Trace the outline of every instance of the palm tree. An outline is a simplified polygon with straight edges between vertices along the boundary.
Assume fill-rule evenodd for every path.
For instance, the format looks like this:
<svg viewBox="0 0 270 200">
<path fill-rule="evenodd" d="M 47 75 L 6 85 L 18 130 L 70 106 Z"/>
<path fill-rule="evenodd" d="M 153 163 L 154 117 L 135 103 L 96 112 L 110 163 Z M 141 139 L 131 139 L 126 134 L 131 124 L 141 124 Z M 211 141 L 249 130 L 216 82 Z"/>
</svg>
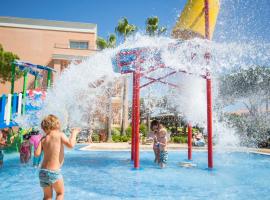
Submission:
<svg viewBox="0 0 270 200">
<path fill-rule="evenodd" d="M 104 38 L 100 37 L 97 38 L 96 43 L 99 50 L 102 50 L 106 48 L 114 48 L 116 45 L 116 35 L 114 34 L 110 34 L 107 39 L 106 41 Z"/>
<path fill-rule="evenodd" d="M 121 135 L 125 135 L 125 129 L 127 128 L 128 124 L 128 119 L 127 121 L 128 115 L 128 101 L 127 97 L 128 93 L 128 84 L 127 77 L 125 76 L 123 76 L 123 98 L 122 111 L 121 130 Z M 115 31 L 118 35 L 123 37 L 125 43 L 127 37 L 132 34 L 137 30 L 137 27 L 134 25 L 129 23 L 126 17 L 123 17 L 123 18 L 119 20 L 117 27 L 116 26 Z"/>
<path fill-rule="evenodd" d="M 103 49 L 107 48 L 107 42 L 104 38 L 100 37 L 98 37 L 96 41 L 97 47 L 99 50 L 103 50 Z"/>
<path fill-rule="evenodd" d="M 116 35 L 114 34 L 110 34 L 107 40 L 108 48 L 115 48 L 116 46 Z"/>
<path fill-rule="evenodd" d="M 167 30 L 167 28 L 162 26 L 163 27 L 159 27 L 159 18 L 156 16 L 152 16 L 154 17 L 148 17 L 146 21 L 146 33 L 147 33 L 151 36 L 160 35 L 166 32 Z"/>
<path fill-rule="evenodd" d="M 119 36 L 123 36 L 124 40 L 125 42 L 126 40 L 126 38 L 137 30 L 137 27 L 135 25 L 131 24 L 130 25 L 126 17 L 123 17 L 123 18 L 119 20 L 117 27 L 116 26 L 115 31 Z"/>
</svg>

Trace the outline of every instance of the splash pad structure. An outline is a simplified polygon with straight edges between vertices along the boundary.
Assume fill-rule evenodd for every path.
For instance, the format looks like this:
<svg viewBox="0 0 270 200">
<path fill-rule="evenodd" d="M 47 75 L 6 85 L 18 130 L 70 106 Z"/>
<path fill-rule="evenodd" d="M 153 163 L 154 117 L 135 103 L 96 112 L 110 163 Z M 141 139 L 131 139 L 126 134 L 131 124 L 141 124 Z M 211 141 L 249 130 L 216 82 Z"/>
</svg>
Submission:
<svg viewBox="0 0 270 200">
<path fill-rule="evenodd" d="M 178 85 L 162 80 L 164 79 L 173 75 L 173 74 L 180 73 L 192 74 L 187 71 L 181 70 L 175 70 L 169 66 L 165 66 L 160 55 L 159 51 L 157 49 L 143 48 L 135 48 L 133 49 L 122 49 L 116 56 L 113 61 L 114 67 L 114 71 L 122 73 L 122 74 L 131 73 L 133 74 L 132 109 L 132 131 L 131 160 L 134 161 L 134 168 L 139 170 L 140 166 L 139 146 L 140 138 L 139 128 L 140 122 L 140 89 L 157 82 L 176 88 L 178 87 Z M 213 145 L 212 138 L 213 132 L 212 117 L 212 93 L 211 88 L 212 83 L 210 73 L 206 68 L 204 75 L 198 75 L 206 80 L 207 112 L 207 121 L 208 143 L 208 168 L 211 169 L 213 168 Z M 212 29 L 213 25 L 210 27 L 209 0 L 204 0 L 204 6 L 202 12 L 205 16 L 204 23 L 205 40 L 206 39 L 210 40 L 210 28 Z M 192 156 L 192 127 L 189 122 L 188 129 L 188 160 L 191 160 Z M 148 74 L 161 68 L 171 70 L 171 72 L 165 75 L 158 78 L 154 78 L 148 75 Z M 145 61 L 151 59 L 151 66 L 146 69 L 145 70 L 142 66 Z M 141 78 L 149 79 L 149 82 L 142 85 L 140 83 Z M 205 58 L 208 62 L 210 58 L 210 54 L 207 52 L 205 52 Z M 189 4 L 186 5 L 188 8 Z M 213 17 L 216 19 L 216 16 Z"/>
<path fill-rule="evenodd" d="M 133 74 L 132 116 L 132 133 L 131 158 L 134 162 L 134 168 L 136 169 L 140 168 L 139 151 L 140 135 L 139 131 L 140 119 L 140 89 L 154 83 L 162 83 L 174 88 L 178 88 L 179 86 L 173 83 L 162 80 L 164 79 L 178 73 L 183 73 L 192 75 L 196 75 L 183 70 L 176 70 L 170 67 L 164 65 L 157 49 L 143 48 L 136 48 L 134 49 L 124 49 L 119 52 L 116 56 L 113 62 L 115 72 L 119 72 L 123 74 L 129 73 Z M 212 102 L 211 81 L 210 72 L 206 71 L 206 75 L 198 75 L 206 80 L 207 94 L 207 119 L 208 141 L 208 168 L 213 168 L 212 131 Z M 192 158 L 192 127 L 189 122 L 188 129 L 188 159 L 191 160 Z M 149 74 L 161 68 L 170 70 L 170 72 L 158 78 L 152 78 Z M 147 59 L 151 59 L 151 65 L 148 69 L 144 69 L 143 64 Z M 140 86 L 141 77 L 150 81 Z M 209 54 L 205 53 L 205 59 L 209 59 Z"/>
<path fill-rule="evenodd" d="M 19 125 L 12 119 L 17 116 L 24 115 L 27 111 L 32 109 L 27 104 L 27 97 L 34 98 L 34 97 L 39 99 L 45 97 L 45 91 L 38 89 L 38 79 L 42 78 L 42 73 L 41 75 L 40 70 L 47 71 L 47 88 L 51 88 L 51 77 L 52 73 L 57 71 L 52 68 L 45 66 L 34 64 L 28 62 L 24 62 L 19 60 L 15 60 L 12 64 L 11 88 L 10 94 L 6 95 L 5 94 L 0 97 L 0 128 L 10 127 Z M 15 72 L 16 66 L 23 74 L 23 87 L 22 92 L 18 94 L 14 93 L 15 79 Z M 27 90 L 28 75 L 32 75 L 35 77 L 34 84 L 34 90 Z"/>
</svg>

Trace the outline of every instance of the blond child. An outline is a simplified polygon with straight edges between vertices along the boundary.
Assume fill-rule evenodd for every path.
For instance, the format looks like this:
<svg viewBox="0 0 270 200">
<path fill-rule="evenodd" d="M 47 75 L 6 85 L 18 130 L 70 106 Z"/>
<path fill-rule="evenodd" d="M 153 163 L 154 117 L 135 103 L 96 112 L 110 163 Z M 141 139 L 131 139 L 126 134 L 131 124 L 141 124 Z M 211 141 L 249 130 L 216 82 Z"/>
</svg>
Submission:
<svg viewBox="0 0 270 200">
<path fill-rule="evenodd" d="M 64 199 L 64 183 L 62 175 L 60 169 L 64 161 L 64 145 L 69 148 L 74 148 L 76 141 L 76 137 L 80 130 L 78 127 L 73 129 L 69 138 L 61 131 L 60 121 L 56 116 L 52 115 L 47 115 L 49 116 L 45 117 L 41 123 L 41 128 L 45 131 L 45 136 L 41 140 L 35 152 L 35 157 L 40 156 L 41 152 L 44 151 L 44 156 L 40 171 L 39 173 L 40 185 L 43 189 L 44 195 L 44 199 L 52 199 L 53 193 L 53 189 L 56 193 L 56 199 L 59 200 Z"/>
<path fill-rule="evenodd" d="M 164 168 L 166 166 L 168 158 L 167 143 L 167 131 L 161 124 L 160 127 L 157 140 L 158 140 L 157 145 L 158 143 L 159 151 L 159 164 L 161 168 Z"/>
</svg>

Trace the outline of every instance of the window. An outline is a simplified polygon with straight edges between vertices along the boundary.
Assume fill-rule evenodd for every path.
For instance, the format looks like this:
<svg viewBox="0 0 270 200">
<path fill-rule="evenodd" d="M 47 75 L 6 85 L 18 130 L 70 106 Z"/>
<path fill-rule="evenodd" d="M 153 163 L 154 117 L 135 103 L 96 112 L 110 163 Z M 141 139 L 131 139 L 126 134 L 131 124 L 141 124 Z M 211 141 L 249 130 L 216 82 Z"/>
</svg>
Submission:
<svg viewBox="0 0 270 200">
<path fill-rule="evenodd" d="M 69 45 L 71 49 L 88 49 L 88 42 L 86 41 L 70 41 L 70 45 Z"/>
</svg>

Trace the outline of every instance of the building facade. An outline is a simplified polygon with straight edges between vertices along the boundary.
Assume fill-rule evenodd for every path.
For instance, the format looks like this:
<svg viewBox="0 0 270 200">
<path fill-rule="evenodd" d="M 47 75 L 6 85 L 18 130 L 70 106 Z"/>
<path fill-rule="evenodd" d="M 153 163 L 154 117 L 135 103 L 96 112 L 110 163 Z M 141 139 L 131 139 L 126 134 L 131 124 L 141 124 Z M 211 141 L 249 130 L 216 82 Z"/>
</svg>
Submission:
<svg viewBox="0 0 270 200">
<path fill-rule="evenodd" d="M 97 51 L 96 41 L 97 37 L 97 25 L 90 23 L 69 22 L 38 19 L 32 19 L 9 17 L 0 17 L 0 43 L 3 47 L 5 51 L 9 51 L 18 55 L 20 60 L 36 64 L 48 66 L 53 68 L 58 72 L 53 74 L 56 76 L 60 75 L 62 70 L 67 67 L 71 61 L 78 61 L 78 62 Z M 122 82 L 120 80 L 115 82 L 115 93 L 112 98 L 111 104 L 112 108 L 112 118 L 110 122 L 112 127 L 120 127 L 122 119 Z M 0 95 L 10 93 L 11 87 L 10 82 L 0 83 Z M 14 92 L 18 93 L 22 91 L 23 85 L 23 78 L 19 78 L 15 83 Z M 97 121 L 102 124 L 101 126 L 105 128 L 108 124 L 107 116 L 99 115 Z M 29 75 L 28 78 L 28 89 L 32 89 L 34 84 L 34 78 Z M 44 82 L 45 82 L 47 74 L 44 71 L 43 78 Z"/>
<path fill-rule="evenodd" d="M 57 70 L 57 75 L 59 75 L 64 68 L 73 60 L 80 60 L 96 52 L 97 24 L 72 22 L 56 21 L 36 19 L 32 19 L 8 17 L 0 17 L 0 41 L 5 51 L 13 52 L 19 56 L 20 60 L 30 62 L 34 64 L 49 66 Z M 0 88 L 0 95 L 4 93 L 10 93 L 10 83 L 6 82 L 5 84 L 1 83 Z M 17 80 L 15 84 L 15 92 L 21 92 L 22 90 L 23 78 Z M 33 77 L 29 76 L 28 85 L 29 89 L 33 84 Z"/>
</svg>

